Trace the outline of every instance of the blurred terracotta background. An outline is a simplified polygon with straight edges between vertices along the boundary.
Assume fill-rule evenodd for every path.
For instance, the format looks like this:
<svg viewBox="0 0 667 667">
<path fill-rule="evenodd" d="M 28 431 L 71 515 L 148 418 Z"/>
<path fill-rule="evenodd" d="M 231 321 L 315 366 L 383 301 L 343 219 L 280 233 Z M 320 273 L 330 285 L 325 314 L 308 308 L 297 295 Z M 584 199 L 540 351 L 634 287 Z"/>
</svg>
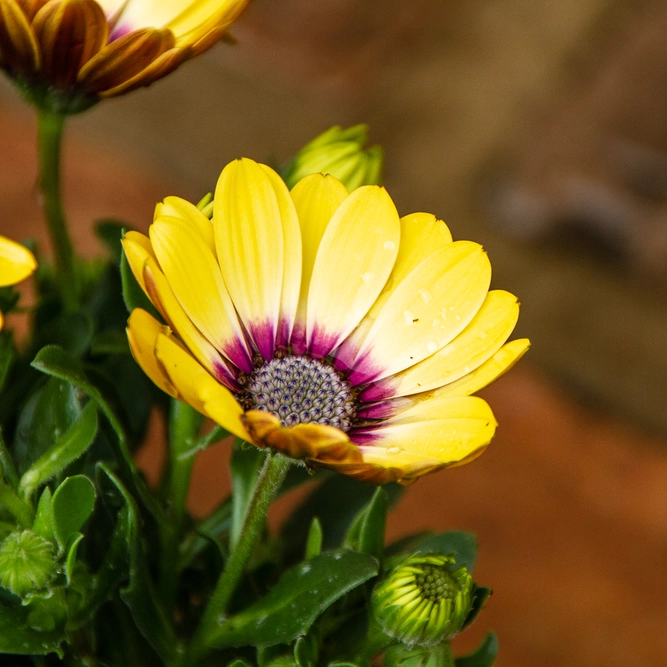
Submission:
<svg viewBox="0 0 667 667">
<path fill-rule="evenodd" d="M 391 519 L 390 538 L 423 528 L 476 531 L 482 548 L 476 578 L 496 591 L 478 623 L 460 639 L 460 650 L 471 648 L 493 627 L 501 640 L 499 667 L 570 666 L 630 667 L 667 665 L 667 235 L 667 8 L 656 0 L 563 0 L 557 3 L 529 0 L 255 0 L 233 30 L 237 46 L 220 46 L 152 88 L 99 106 L 70 123 L 65 168 L 66 196 L 80 251 L 100 252 L 89 225 L 94 218 L 115 217 L 146 230 L 156 201 L 171 193 L 197 200 L 213 187 L 222 165 L 238 155 L 282 161 L 329 125 L 369 122 L 372 139 L 386 149 L 386 185 L 402 213 L 426 209 L 447 220 L 456 238 L 472 238 L 485 244 L 494 266 L 494 286 L 514 291 L 523 302 L 519 334 L 531 336 L 534 346 L 523 363 L 485 392 L 501 425 L 490 450 L 474 464 L 423 479 L 410 489 Z M 0 89 L 0 232 L 18 238 L 44 238 L 35 191 L 35 121 L 4 82 Z M 225 444 L 201 454 L 190 501 L 192 511 L 200 515 L 212 507 L 228 487 Z M 156 438 L 139 457 L 149 476 L 155 474 L 160 457 Z M 285 504 L 273 516 L 279 523 Z"/>
</svg>

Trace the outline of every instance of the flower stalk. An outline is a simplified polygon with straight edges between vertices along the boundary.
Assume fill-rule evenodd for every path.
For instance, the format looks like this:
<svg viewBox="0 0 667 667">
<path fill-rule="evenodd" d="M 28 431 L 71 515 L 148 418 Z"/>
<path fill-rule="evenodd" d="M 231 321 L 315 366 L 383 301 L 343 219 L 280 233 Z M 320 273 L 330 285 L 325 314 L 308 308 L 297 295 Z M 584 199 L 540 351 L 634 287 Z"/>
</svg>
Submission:
<svg viewBox="0 0 667 667">
<path fill-rule="evenodd" d="M 279 454 L 274 454 L 269 451 L 262 469 L 245 517 L 238 541 L 233 549 L 211 597 L 191 646 L 188 664 L 196 664 L 206 652 L 212 634 L 219 622 L 219 618 L 225 614 L 248 561 L 263 531 L 270 505 L 280 488 L 291 462 Z"/>
<path fill-rule="evenodd" d="M 174 602 L 178 585 L 178 550 L 185 514 L 185 508 L 195 457 L 183 457 L 182 453 L 190 448 L 197 437 L 202 421 L 202 416 L 190 406 L 172 398 L 170 417 L 170 454 L 166 488 L 166 492 L 170 505 L 168 509 L 170 521 L 166 523 L 162 541 L 159 589 L 165 609 L 170 609 Z"/>
<path fill-rule="evenodd" d="M 60 177 L 61 171 L 61 148 L 64 125 L 66 116 L 43 108 L 38 108 L 38 117 L 39 186 L 42 196 L 42 204 L 55 258 L 57 277 L 64 306 L 68 310 L 75 310 L 79 304 L 79 293 L 75 270 L 73 249 L 62 205 Z"/>
</svg>

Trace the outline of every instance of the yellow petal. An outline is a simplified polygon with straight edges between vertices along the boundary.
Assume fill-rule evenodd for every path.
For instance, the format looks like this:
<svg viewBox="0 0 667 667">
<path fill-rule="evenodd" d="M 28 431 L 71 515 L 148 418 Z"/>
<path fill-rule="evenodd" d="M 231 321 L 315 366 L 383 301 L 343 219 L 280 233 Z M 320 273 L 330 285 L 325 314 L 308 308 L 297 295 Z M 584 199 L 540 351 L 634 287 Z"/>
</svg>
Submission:
<svg viewBox="0 0 667 667">
<path fill-rule="evenodd" d="M 530 341 L 524 338 L 515 340 L 506 344 L 487 361 L 479 367 L 470 373 L 453 382 L 435 390 L 433 394 L 438 397 L 455 396 L 467 396 L 480 390 L 492 382 L 510 369 L 526 352 L 530 346 Z"/>
<path fill-rule="evenodd" d="M 0 286 L 6 286 L 18 283 L 30 276 L 37 269 L 37 263 L 32 253 L 22 245 L 11 240 L 5 237 L 0 236 Z"/>
<path fill-rule="evenodd" d="M 139 232 L 129 231 L 125 233 L 121 242 L 129 265 L 135 278 L 145 293 L 146 289 L 144 282 L 143 272 L 146 259 L 150 257 L 157 261 L 149 238 Z"/>
<path fill-rule="evenodd" d="M 349 195 L 334 214 L 322 237 L 314 266 L 308 295 L 306 329 L 308 345 L 316 356 L 325 356 L 348 336 L 366 314 L 382 290 L 392 270 L 398 251 L 400 236 L 400 225 L 396 209 L 391 199 L 384 189 L 377 186 L 363 186 Z"/>
<path fill-rule="evenodd" d="M 429 256 L 452 242 L 451 233 L 443 221 L 437 219 L 434 215 L 425 213 L 414 213 L 400 218 L 401 232 L 398 254 L 391 274 L 382 292 L 364 318 L 355 330 L 346 340 L 336 354 L 337 358 L 348 368 L 353 367 L 363 343 L 379 314 L 392 294 L 408 274 Z"/>
<path fill-rule="evenodd" d="M 38 44 L 27 17 L 20 5 L 14 0 L 0 0 L 0 64 L 11 72 L 12 70 L 27 77 L 33 76 L 38 70 L 40 66 L 40 53 Z"/>
<path fill-rule="evenodd" d="M 466 459 L 482 447 L 488 444 L 493 436 L 497 425 L 494 417 L 488 405 L 483 399 L 476 397 L 464 397 L 444 398 L 430 397 L 414 403 L 413 406 L 379 426 L 369 429 L 367 438 L 362 434 L 356 434 L 352 437 L 357 444 L 386 450 L 377 454 L 391 461 L 393 456 L 417 455 L 429 460 L 437 460 L 442 465 L 449 465 Z M 365 448 L 363 460 L 368 460 Z"/>
<path fill-rule="evenodd" d="M 169 331 L 168 327 L 162 325 L 143 309 L 133 309 L 128 321 L 127 334 L 130 348 L 134 358 L 142 369 L 151 380 L 166 393 L 175 398 L 181 399 L 180 394 L 161 367 L 155 355 L 155 347 L 158 335 L 163 334 L 168 335 Z"/>
<path fill-rule="evenodd" d="M 301 281 L 302 257 L 302 243 L 297 212 L 286 185 L 277 173 L 265 165 L 260 165 L 269 178 L 281 213 L 284 244 L 284 267 L 282 293 L 281 297 L 278 345 L 287 345 L 290 339 L 295 320 L 298 305 Z"/>
<path fill-rule="evenodd" d="M 232 23 L 245 6 L 249 0 L 191 0 L 187 2 L 180 0 L 130 0 L 124 4 L 116 0 L 98 0 L 109 16 L 118 15 L 118 10 L 122 9 L 116 28 L 118 31 L 133 30 L 145 27 L 169 28 L 173 32 L 179 45 L 194 43 L 210 30 L 216 27 L 225 27 Z"/>
<path fill-rule="evenodd" d="M 198 234 L 202 238 L 213 254 L 215 254 L 215 248 L 213 228 L 211 221 L 192 203 L 179 197 L 173 196 L 169 196 L 156 206 L 154 220 L 160 217 L 169 217 L 176 218 L 181 220 L 190 226 L 193 232 Z"/>
<path fill-rule="evenodd" d="M 218 352 L 193 324 L 174 295 L 168 282 L 153 258 L 148 257 L 144 267 L 144 274 L 146 286 L 152 302 L 159 304 L 159 309 L 174 332 L 176 332 L 187 348 L 212 376 L 233 389 L 235 385 L 235 378 Z"/>
<path fill-rule="evenodd" d="M 170 337 L 159 333 L 155 348 L 156 357 L 185 402 L 235 435 L 248 440 L 248 434 L 240 420 L 243 410 L 229 391 L 208 374 L 204 368 L 186 351 Z"/>
<path fill-rule="evenodd" d="M 458 241 L 445 246 L 422 262 L 403 280 L 387 300 L 364 341 L 358 356 L 363 362 L 355 361 L 355 382 L 386 377 L 411 366 L 435 353 L 465 329 L 480 308 L 487 294 L 491 275 L 491 266 L 480 245 L 467 241 Z"/>
<path fill-rule="evenodd" d="M 273 355 L 280 310 L 285 258 L 285 244 L 281 212 L 271 180 L 262 167 L 254 161 L 245 158 L 231 162 L 225 167 L 219 179 L 215 192 L 213 221 L 217 253 L 225 283 L 242 322 L 263 357 L 269 361 Z"/>
<path fill-rule="evenodd" d="M 252 364 L 244 342 L 243 334 L 216 260 L 211 251 L 202 238 L 191 232 L 189 226 L 177 218 L 162 217 L 152 224 L 149 231 L 153 248 L 160 266 L 181 306 L 193 323 L 212 345 L 245 372 L 252 371 Z"/>
<path fill-rule="evenodd" d="M 479 367 L 494 355 L 505 342 L 515 327 L 519 313 L 519 305 L 514 295 L 506 291 L 496 290 L 489 292 L 479 311 L 464 331 L 436 353 L 413 366 L 393 376 L 387 378 L 385 383 L 380 382 L 378 387 L 370 389 L 368 394 L 364 396 L 365 400 L 376 400 L 381 396 L 401 396 L 428 391 L 455 381 Z"/>
<path fill-rule="evenodd" d="M 302 275 L 299 302 L 296 321 L 298 343 L 293 338 L 293 344 L 297 353 L 301 353 L 305 348 L 305 335 L 307 300 L 314 265 L 321 239 L 331 218 L 348 194 L 344 185 L 331 175 L 313 174 L 299 181 L 290 192 L 297 210 L 302 242 Z"/>
</svg>

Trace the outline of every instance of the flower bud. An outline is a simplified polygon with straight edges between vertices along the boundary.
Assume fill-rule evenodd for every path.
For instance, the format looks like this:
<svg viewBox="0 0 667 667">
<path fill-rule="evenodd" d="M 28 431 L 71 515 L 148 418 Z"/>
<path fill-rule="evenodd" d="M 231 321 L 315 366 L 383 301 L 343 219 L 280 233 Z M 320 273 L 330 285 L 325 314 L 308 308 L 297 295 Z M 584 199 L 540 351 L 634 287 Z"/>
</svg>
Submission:
<svg viewBox="0 0 667 667">
<path fill-rule="evenodd" d="M 0 545 L 0 585 L 17 595 L 23 597 L 30 593 L 44 588 L 51 580 L 57 569 L 53 548 L 50 542 L 29 530 L 10 533 Z"/>
<path fill-rule="evenodd" d="M 372 604 L 374 616 L 386 634 L 409 646 L 431 646 L 452 638 L 462 627 L 471 610 L 474 591 L 476 587 L 465 566 L 455 567 L 455 558 L 440 554 L 418 554 L 409 557 L 391 572 L 373 591 Z"/>
<path fill-rule="evenodd" d="M 343 130 L 338 125 L 331 128 L 311 141 L 298 152 L 286 170 L 285 181 L 291 189 L 301 178 L 314 173 L 327 173 L 332 175 L 343 183 L 350 192 L 363 185 L 373 185 L 380 184 L 383 158 L 381 146 L 363 147 L 367 140 L 367 126 L 362 124 Z"/>
</svg>

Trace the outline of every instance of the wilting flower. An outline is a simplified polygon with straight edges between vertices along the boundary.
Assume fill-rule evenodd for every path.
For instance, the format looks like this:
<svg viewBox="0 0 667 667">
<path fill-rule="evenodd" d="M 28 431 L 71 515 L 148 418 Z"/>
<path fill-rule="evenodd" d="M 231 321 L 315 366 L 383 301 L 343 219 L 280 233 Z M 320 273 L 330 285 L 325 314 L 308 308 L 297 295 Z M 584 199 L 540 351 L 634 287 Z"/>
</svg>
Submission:
<svg viewBox="0 0 667 667">
<path fill-rule="evenodd" d="M 372 605 L 374 617 L 386 634 L 410 646 L 429 646 L 452 638 L 463 626 L 472 608 L 473 596 L 476 587 L 465 566 L 455 567 L 454 557 L 438 554 L 421 554 L 411 556 L 396 568 L 375 588 L 372 598 Z"/>
<path fill-rule="evenodd" d="M 327 173 L 337 178 L 351 191 L 363 185 L 373 185 L 381 183 L 382 162 L 383 156 L 381 147 L 377 145 L 366 148 L 368 128 L 363 123 L 344 130 L 338 126 L 332 127 L 304 146 L 296 155 L 285 172 L 285 181 L 290 188 L 304 177 L 313 173 Z"/>
<path fill-rule="evenodd" d="M 437 469 L 462 463 L 478 456 L 491 439 L 497 424 L 486 401 L 470 395 L 508 369 L 529 347 L 526 339 L 504 344 L 519 317 L 516 297 L 504 291 L 488 291 L 491 267 L 482 247 L 469 241 L 454 242 L 445 224 L 426 212 L 400 218 L 387 192 L 379 186 L 364 186 L 351 193 L 334 177 L 316 174 L 303 178 L 290 193 L 278 175 L 269 168 L 244 158 L 226 166 L 217 184 L 212 221 L 186 200 L 170 197 L 157 206 L 149 238 L 132 231 L 124 237 L 125 252 L 136 278 L 168 325 L 161 324 L 144 310 L 134 309 L 127 329 L 133 354 L 146 373 L 167 393 L 184 401 L 243 439 L 376 484 L 394 480 L 406 482 Z"/>
<path fill-rule="evenodd" d="M 0 0 L 0 66 L 12 76 L 30 85 L 35 83 L 67 93 L 77 93 L 92 98 L 118 95 L 149 84 L 171 72 L 184 62 L 213 46 L 246 5 L 248 0 L 80 0 Z"/>
<path fill-rule="evenodd" d="M 0 287 L 12 285 L 22 281 L 33 273 L 37 267 L 37 263 L 31 252 L 23 246 L 7 238 L 0 236 Z M 0 329 L 2 328 L 3 322 L 2 312 L 0 312 Z"/>
</svg>

